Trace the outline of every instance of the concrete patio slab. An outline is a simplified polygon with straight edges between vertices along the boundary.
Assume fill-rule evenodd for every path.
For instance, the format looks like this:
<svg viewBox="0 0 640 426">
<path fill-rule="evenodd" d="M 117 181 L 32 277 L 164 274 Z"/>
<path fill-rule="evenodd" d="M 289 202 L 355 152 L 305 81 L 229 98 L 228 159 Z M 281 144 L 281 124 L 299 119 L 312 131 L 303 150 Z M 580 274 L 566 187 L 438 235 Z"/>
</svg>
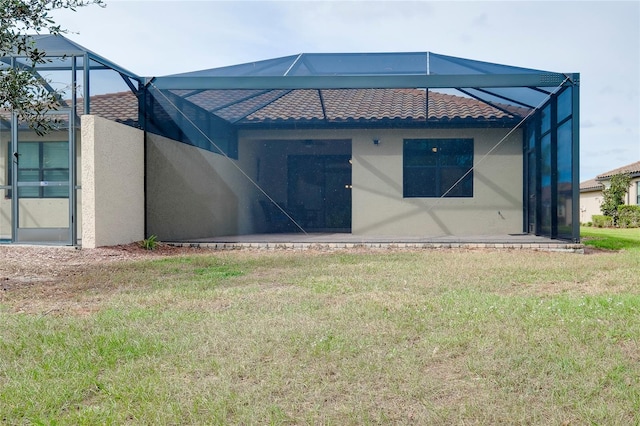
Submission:
<svg viewBox="0 0 640 426">
<path fill-rule="evenodd" d="M 239 249 L 264 249 L 268 250 L 285 249 L 301 250 L 310 249 L 344 249 L 357 248 L 390 249 L 489 249 L 555 251 L 579 253 L 584 253 L 584 245 L 567 241 L 553 239 L 527 234 L 495 235 L 472 236 L 466 237 L 446 235 L 417 237 L 413 236 L 364 236 L 345 233 L 273 233 L 269 234 L 252 234 L 194 239 L 186 241 L 165 241 L 165 243 L 177 246 L 199 247 L 222 250 Z"/>
</svg>

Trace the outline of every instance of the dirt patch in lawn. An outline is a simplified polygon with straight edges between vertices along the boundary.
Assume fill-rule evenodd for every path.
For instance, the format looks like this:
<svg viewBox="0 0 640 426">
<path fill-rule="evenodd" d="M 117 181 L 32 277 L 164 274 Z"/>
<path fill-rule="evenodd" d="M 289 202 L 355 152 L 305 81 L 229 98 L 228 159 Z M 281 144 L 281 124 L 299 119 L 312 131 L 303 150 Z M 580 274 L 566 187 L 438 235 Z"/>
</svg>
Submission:
<svg viewBox="0 0 640 426">
<path fill-rule="evenodd" d="M 79 305 L 87 305 L 78 298 L 79 294 L 93 285 L 98 287 L 101 283 L 79 278 L 90 274 L 99 275 L 102 268 L 119 263 L 193 253 L 194 249 L 160 244 L 153 250 L 145 250 L 137 244 L 133 244 L 93 249 L 80 249 L 72 247 L 48 246 L 32 246 L 0 245 L 0 301 L 6 302 L 10 300 L 14 310 L 26 312 L 41 311 L 45 303 L 51 305 L 51 301 L 79 303 L 77 311 L 88 309 Z M 107 290 L 103 288 L 99 292 Z"/>
<path fill-rule="evenodd" d="M 0 246 L 0 285 L 5 291 L 20 286 L 28 285 L 36 283 L 65 281 L 65 277 L 73 275 L 80 271 L 97 266 L 111 263 L 155 258 L 190 253 L 195 249 L 160 244 L 153 250 L 144 249 L 134 242 L 133 244 L 93 249 L 80 249 L 72 247 L 44 246 Z"/>
</svg>

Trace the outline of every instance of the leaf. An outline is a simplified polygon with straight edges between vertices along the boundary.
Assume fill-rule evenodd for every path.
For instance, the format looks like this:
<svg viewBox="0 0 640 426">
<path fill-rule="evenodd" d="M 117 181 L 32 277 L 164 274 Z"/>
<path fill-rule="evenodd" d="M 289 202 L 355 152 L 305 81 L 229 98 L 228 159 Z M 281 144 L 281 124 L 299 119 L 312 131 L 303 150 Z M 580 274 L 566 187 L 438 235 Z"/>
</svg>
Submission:
<svg viewBox="0 0 640 426">
<path fill-rule="evenodd" d="M 55 10 L 66 9 L 74 11 L 78 8 L 94 4 L 104 6 L 103 0 L 0 0 L 0 57 L 20 56 L 26 58 L 32 69 L 16 68 L 8 68 L 0 70 L 0 107 L 16 112 L 20 120 L 24 122 L 40 136 L 54 129 L 55 121 L 46 114 L 60 107 L 60 93 L 52 89 L 47 80 L 38 76 L 36 72 L 38 65 L 50 62 L 45 51 L 37 48 L 35 41 L 29 34 L 46 32 L 54 35 L 68 32 L 56 23 L 50 13 Z"/>
</svg>

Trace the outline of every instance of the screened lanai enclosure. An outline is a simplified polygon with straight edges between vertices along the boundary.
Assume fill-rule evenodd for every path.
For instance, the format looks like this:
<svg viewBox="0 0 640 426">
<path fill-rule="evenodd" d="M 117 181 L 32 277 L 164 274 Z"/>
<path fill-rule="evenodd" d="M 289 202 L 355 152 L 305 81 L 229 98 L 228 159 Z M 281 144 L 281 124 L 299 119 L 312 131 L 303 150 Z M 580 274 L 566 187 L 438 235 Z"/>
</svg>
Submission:
<svg viewBox="0 0 640 426">
<path fill-rule="evenodd" d="M 141 234 L 167 241 L 187 241 L 222 236 L 279 233 L 343 233 L 361 236 L 428 237 L 530 234 L 578 242 L 579 75 L 508 66 L 424 52 L 408 53 L 303 54 L 208 70 L 142 79 L 85 50 L 81 56 L 67 55 L 69 80 L 68 126 L 38 141 L 14 120 L 3 122 L 4 181 L 3 238 L 10 241 L 57 241 L 64 244 L 102 244 L 114 241 L 99 236 L 130 225 L 130 204 L 142 200 Z M 21 210 L 37 212 L 36 203 L 52 212 L 49 203 L 63 204 L 59 222 L 21 219 Z M 129 158 L 139 158 L 137 168 L 144 171 L 141 186 L 128 177 L 137 167 Z M 143 154 L 129 155 L 129 146 L 143 144 Z M 82 164 L 81 178 L 92 183 L 81 182 L 75 170 Z M 5 66 L 16 66 L 16 59 L 5 59 Z M 101 72 L 115 78 L 101 80 Z M 35 144 L 21 150 L 21 142 Z"/>
<path fill-rule="evenodd" d="M 136 76 L 94 53 L 62 37 L 43 35 L 32 37 L 38 49 L 47 53 L 47 63 L 38 65 L 33 72 L 44 81 L 49 90 L 57 92 L 60 108 L 49 113 L 55 122 L 53 131 L 43 136 L 39 135 L 18 119 L 16 111 L 1 110 L 0 116 L 0 242 L 37 243 L 75 245 L 81 240 L 81 212 L 82 190 L 79 170 L 81 147 L 80 127 L 82 114 L 99 113 L 110 119 L 133 124 L 137 123 L 137 103 L 134 93 L 138 93 L 139 83 Z M 11 68 L 26 70 L 32 69 L 33 64 L 27 58 L 18 56 L 5 56 L 0 58 L 0 70 Z M 104 105 L 113 93 L 118 93 L 118 100 L 112 105 Z"/>
<path fill-rule="evenodd" d="M 337 231 L 365 235 L 471 235 L 499 233 L 529 233 L 570 240 L 579 239 L 577 212 L 579 75 L 547 72 L 420 52 L 416 53 L 304 54 L 147 80 L 144 106 L 147 131 L 217 154 L 232 178 L 220 177 L 215 186 L 224 187 L 229 196 L 207 197 L 211 204 L 208 208 L 223 215 L 229 209 L 229 233 Z M 181 185 L 171 197 L 147 200 L 154 214 L 171 209 L 173 197 L 180 198 L 186 222 L 193 204 Z M 190 180 L 189 189 L 202 186 Z M 221 190 L 209 187 L 209 195 Z M 200 198 L 196 189 L 191 196 Z"/>
</svg>

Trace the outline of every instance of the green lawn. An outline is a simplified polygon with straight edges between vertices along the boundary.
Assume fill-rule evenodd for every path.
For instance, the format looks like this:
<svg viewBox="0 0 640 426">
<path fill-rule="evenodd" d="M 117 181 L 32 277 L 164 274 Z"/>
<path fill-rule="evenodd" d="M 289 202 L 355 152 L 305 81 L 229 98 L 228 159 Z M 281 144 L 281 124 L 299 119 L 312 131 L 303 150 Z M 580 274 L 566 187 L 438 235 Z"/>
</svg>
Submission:
<svg viewBox="0 0 640 426">
<path fill-rule="evenodd" d="M 583 424 L 638 425 L 640 419 L 640 259 L 636 250 L 579 254 L 520 251 L 461 250 L 317 252 L 265 251 L 214 252 L 110 265 L 77 273 L 61 284 L 7 291 L 0 305 L 0 422 L 7 424 L 421 424 Z M 68 285 L 76 289 L 73 297 L 61 297 L 58 290 Z M 585 234 L 591 238 L 599 231 L 590 229 Z"/>
<path fill-rule="evenodd" d="M 581 227 L 581 233 L 582 241 L 585 245 L 610 250 L 625 250 L 640 251 L 640 228 L 629 228 L 625 229 L 607 228 Z"/>
</svg>

